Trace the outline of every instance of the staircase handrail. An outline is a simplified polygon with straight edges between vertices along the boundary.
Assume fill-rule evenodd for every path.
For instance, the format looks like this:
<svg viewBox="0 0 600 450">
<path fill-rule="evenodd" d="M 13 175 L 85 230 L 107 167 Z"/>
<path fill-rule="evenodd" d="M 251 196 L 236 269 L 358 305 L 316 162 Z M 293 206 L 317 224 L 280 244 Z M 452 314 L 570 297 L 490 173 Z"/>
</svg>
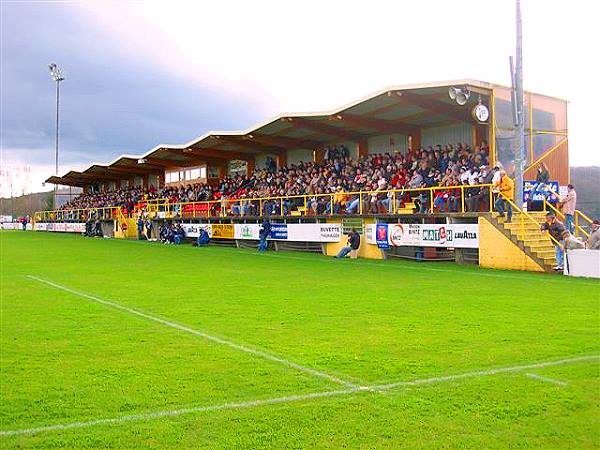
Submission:
<svg viewBox="0 0 600 450">
<path fill-rule="evenodd" d="M 525 217 L 532 222 L 541 227 L 541 223 L 537 221 L 527 212 L 520 208 L 510 199 L 500 192 L 499 195 L 501 195 L 504 199 L 506 201 L 513 207 L 513 209 L 520 213 L 522 231 L 522 235 L 524 238 L 523 217 Z M 547 234 L 547 235 L 553 243 L 554 245 L 562 247 L 562 244 L 555 239 L 551 234 Z"/>
<path fill-rule="evenodd" d="M 584 235 L 584 236 L 589 237 L 589 233 L 581 226 L 579 225 L 578 214 L 582 216 L 585 219 L 591 224 L 592 220 L 590 219 L 584 214 L 578 210 L 576 210 L 574 215 L 575 219 L 573 224 L 575 228 L 575 236 L 578 231 Z M 559 217 L 561 217 L 564 221 L 565 217 L 565 214 L 549 202 L 544 199 L 544 211 L 548 207 Z"/>
</svg>

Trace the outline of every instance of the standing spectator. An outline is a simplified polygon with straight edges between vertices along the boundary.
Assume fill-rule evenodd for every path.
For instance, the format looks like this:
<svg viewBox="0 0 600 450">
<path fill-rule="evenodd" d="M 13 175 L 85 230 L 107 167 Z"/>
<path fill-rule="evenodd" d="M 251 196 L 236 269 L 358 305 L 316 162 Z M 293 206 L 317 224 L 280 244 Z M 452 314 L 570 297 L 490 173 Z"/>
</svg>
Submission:
<svg viewBox="0 0 600 450">
<path fill-rule="evenodd" d="M 576 203 L 577 195 L 574 187 L 571 183 L 567 187 L 568 191 L 567 195 L 561 199 L 560 203 L 562 204 L 562 211 L 565 216 L 565 225 L 567 229 L 570 233 L 574 233 L 573 218 L 576 208 Z"/>
<path fill-rule="evenodd" d="M 544 185 L 548 183 L 549 179 L 549 172 L 545 163 L 541 163 L 538 169 L 536 176 L 536 183 L 538 183 Z"/>
<path fill-rule="evenodd" d="M 358 250 L 360 246 L 360 236 L 356 229 L 352 227 L 352 229 L 348 236 L 347 246 L 343 247 L 335 257 L 339 259 L 345 257 L 350 252 L 352 259 L 356 259 Z"/>
<path fill-rule="evenodd" d="M 136 223 L 137 225 L 137 236 L 138 240 L 143 240 L 145 237 L 143 232 L 145 223 L 144 222 L 143 216 L 140 214 Z"/>
<path fill-rule="evenodd" d="M 566 230 L 565 226 L 561 222 L 557 220 L 553 212 L 548 212 L 546 216 L 546 221 L 541 226 L 541 231 L 548 231 L 551 236 L 553 237 L 556 242 L 553 241 L 555 247 L 556 263 L 554 270 L 563 270 L 564 253 L 563 252 L 563 236 Z"/>
<path fill-rule="evenodd" d="M 153 224 L 151 219 L 149 218 L 151 217 L 147 217 L 145 223 L 146 233 L 146 237 L 148 241 L 152 240 L 152 234 Z"/>
<path fill-rule="evenodd" d="M 600 250 L 600 221 L 596 219 L 592 223 L 592 231 L 587 241 L 587 248 L 593 250 Z"/>
<path fill-rule="evenodd" d="M 265 251 L 269 248 L 268 247 L 267 239 L 271 232 L 271 225 L 269 221 L 265 219 L 263 222 L 261 227 L 259 231 L 259 242 L 258 251 Z"/>
<path fill-rule="evenodd" d="M 536 178 L 536 184 L 532 193 L 531 194 L 532 199 L 536 193 L 541 193 L 547 199 L 548 190 L 547 187 L 549 180 L 549 172 L 547 167 L 545 163 L 541 163 L 538 167 Z"/>
<path fill-rule="evenodd" d="M 512 219 L 512 208 L 511 203 L 507 200 L 513 201 L 514 197 L 514 181 L 508 176 L 504 170 L 500 170 L 500 179 L 494 186 L 499 195 L 495 203 L 496 208 L 499 213 L 500 217 L 504 217 L 504 210 L 507 209 L 507 219 L 510 223 Z"/>
</svg>

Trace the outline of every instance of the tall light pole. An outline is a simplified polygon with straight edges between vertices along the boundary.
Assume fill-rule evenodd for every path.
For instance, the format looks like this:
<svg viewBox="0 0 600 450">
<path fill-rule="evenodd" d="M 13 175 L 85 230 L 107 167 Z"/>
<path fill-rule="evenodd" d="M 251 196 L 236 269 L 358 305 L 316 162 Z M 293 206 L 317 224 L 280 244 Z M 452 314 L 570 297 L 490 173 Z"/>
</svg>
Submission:
<svg viewBox="0 0 600 450">
<path fill-rule="evenodd" d="M 521 208 L 523 204 L 523 182 L 525 158 L 525 134 L 524 111 L 523 74 L 522 39 L 522 21 L 520 0 L 516 0 L 516 65 L 513 78 L 514 80 L 513 87 L 515 91 L 513 98 L 515 102 L 514 109 L 516 118 L 515 122 L 515 186 L 516 184 L 515 200 L 516 204 Z M 530 122 L 533 119 L 529 118 Z"/>
<path fill-rule="evenodd" d="M 58 165 L 59 143 L 59 106 L 60 86 L 60 82 L 65 80 L 64 71 L 54 63 L 50 63 L 48 66 L 52 78 L 56 83 L 56 115 L 55 138 L 55 175 L 58 176 Z M 57 207 L 56 203 L 57 199 L 56 198 L 57 186 L 55 183 L 55 191 L 54 200 L 55 208 Z"/>
</svg>

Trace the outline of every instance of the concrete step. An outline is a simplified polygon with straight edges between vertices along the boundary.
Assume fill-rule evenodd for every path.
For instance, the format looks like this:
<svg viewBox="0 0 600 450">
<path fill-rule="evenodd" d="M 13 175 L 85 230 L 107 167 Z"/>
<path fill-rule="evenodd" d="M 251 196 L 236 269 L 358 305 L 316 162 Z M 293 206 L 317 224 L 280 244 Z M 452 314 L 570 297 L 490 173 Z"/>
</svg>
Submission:
<svg viewBox="0 0 600 450">
<path fill-rule="evenodd" d="M 522 241 L 525 245 L 532 246 L 547 245 L 545 244 L 551 245 L 551 240 L 544 236 L 540 237 L 534 236 L 526 236 Z"/>
<path fill-rule="evenodd" d="M 539 251 L 545 251 L 547 250 L 554 251 L 554 247 L 550 244 L 546 243 L 541 243 L 537 244 L 525 244 L 526 247 L 532 251 L 536 252 Z"/>
<path fill-rule="evenodd" d="M 515 228 L 534 229 L 538 230 L 540 229 L 540 225 L 536 223 L 529 221 L 529 220 L 521 222 L 520 220 L 515 220 L 515 218 L 510 222 L 503 222 L 504 227 L 507 228 Z"/>
<path fill-rule="evenodd" d="M 534 251 L 533 253 L 539 258 L 545 260 L 543 261 L 550 260 L 554 260 L 555 258 L 555 251 L 553 250 L 545 250 L 543 251 Z"/>
</svg>

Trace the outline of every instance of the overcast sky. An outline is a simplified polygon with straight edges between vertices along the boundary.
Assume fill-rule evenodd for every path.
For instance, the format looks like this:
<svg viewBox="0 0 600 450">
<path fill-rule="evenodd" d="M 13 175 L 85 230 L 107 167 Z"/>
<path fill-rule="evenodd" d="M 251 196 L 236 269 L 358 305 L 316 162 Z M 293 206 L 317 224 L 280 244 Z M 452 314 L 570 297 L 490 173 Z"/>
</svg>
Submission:
<svg viewBox="0 0 600 450">
<path fill-rule="evenodd" d="M 1 126 L 2 166 L 19 174 L 12 191 L 36 191 L 44 189 L 40 183 L 54 172 L 54 136 L 55 88 L 47 69 L 48 62 L 56 62 L 66 71 L 66 79 L 61 85 L 61 120 L 60 175 L 71 169 L 82 169 L 94 162 L 107 162 L 124 153 L 141 154 L 160 143 L 184 143 L 210 130 L 242 130 L 282 112 L 329 110 L 390 85 L 467 78 L 509 84 L 508 59 L 515 47 L 514 0 L 392 1 L 240 1 L 199 2 L 1 1 Z M 595 129 L 596 122 L 598 58 L 589 31 L 598 27 L 589 2 L 541 0 L 522 0 L 524 21 L 524 75 L 525 89 L 569 99 L 569 122 L 571 166 L 600 165 Z M 11 194 L 3 175 L 2 195 Z"/>
</svg>

